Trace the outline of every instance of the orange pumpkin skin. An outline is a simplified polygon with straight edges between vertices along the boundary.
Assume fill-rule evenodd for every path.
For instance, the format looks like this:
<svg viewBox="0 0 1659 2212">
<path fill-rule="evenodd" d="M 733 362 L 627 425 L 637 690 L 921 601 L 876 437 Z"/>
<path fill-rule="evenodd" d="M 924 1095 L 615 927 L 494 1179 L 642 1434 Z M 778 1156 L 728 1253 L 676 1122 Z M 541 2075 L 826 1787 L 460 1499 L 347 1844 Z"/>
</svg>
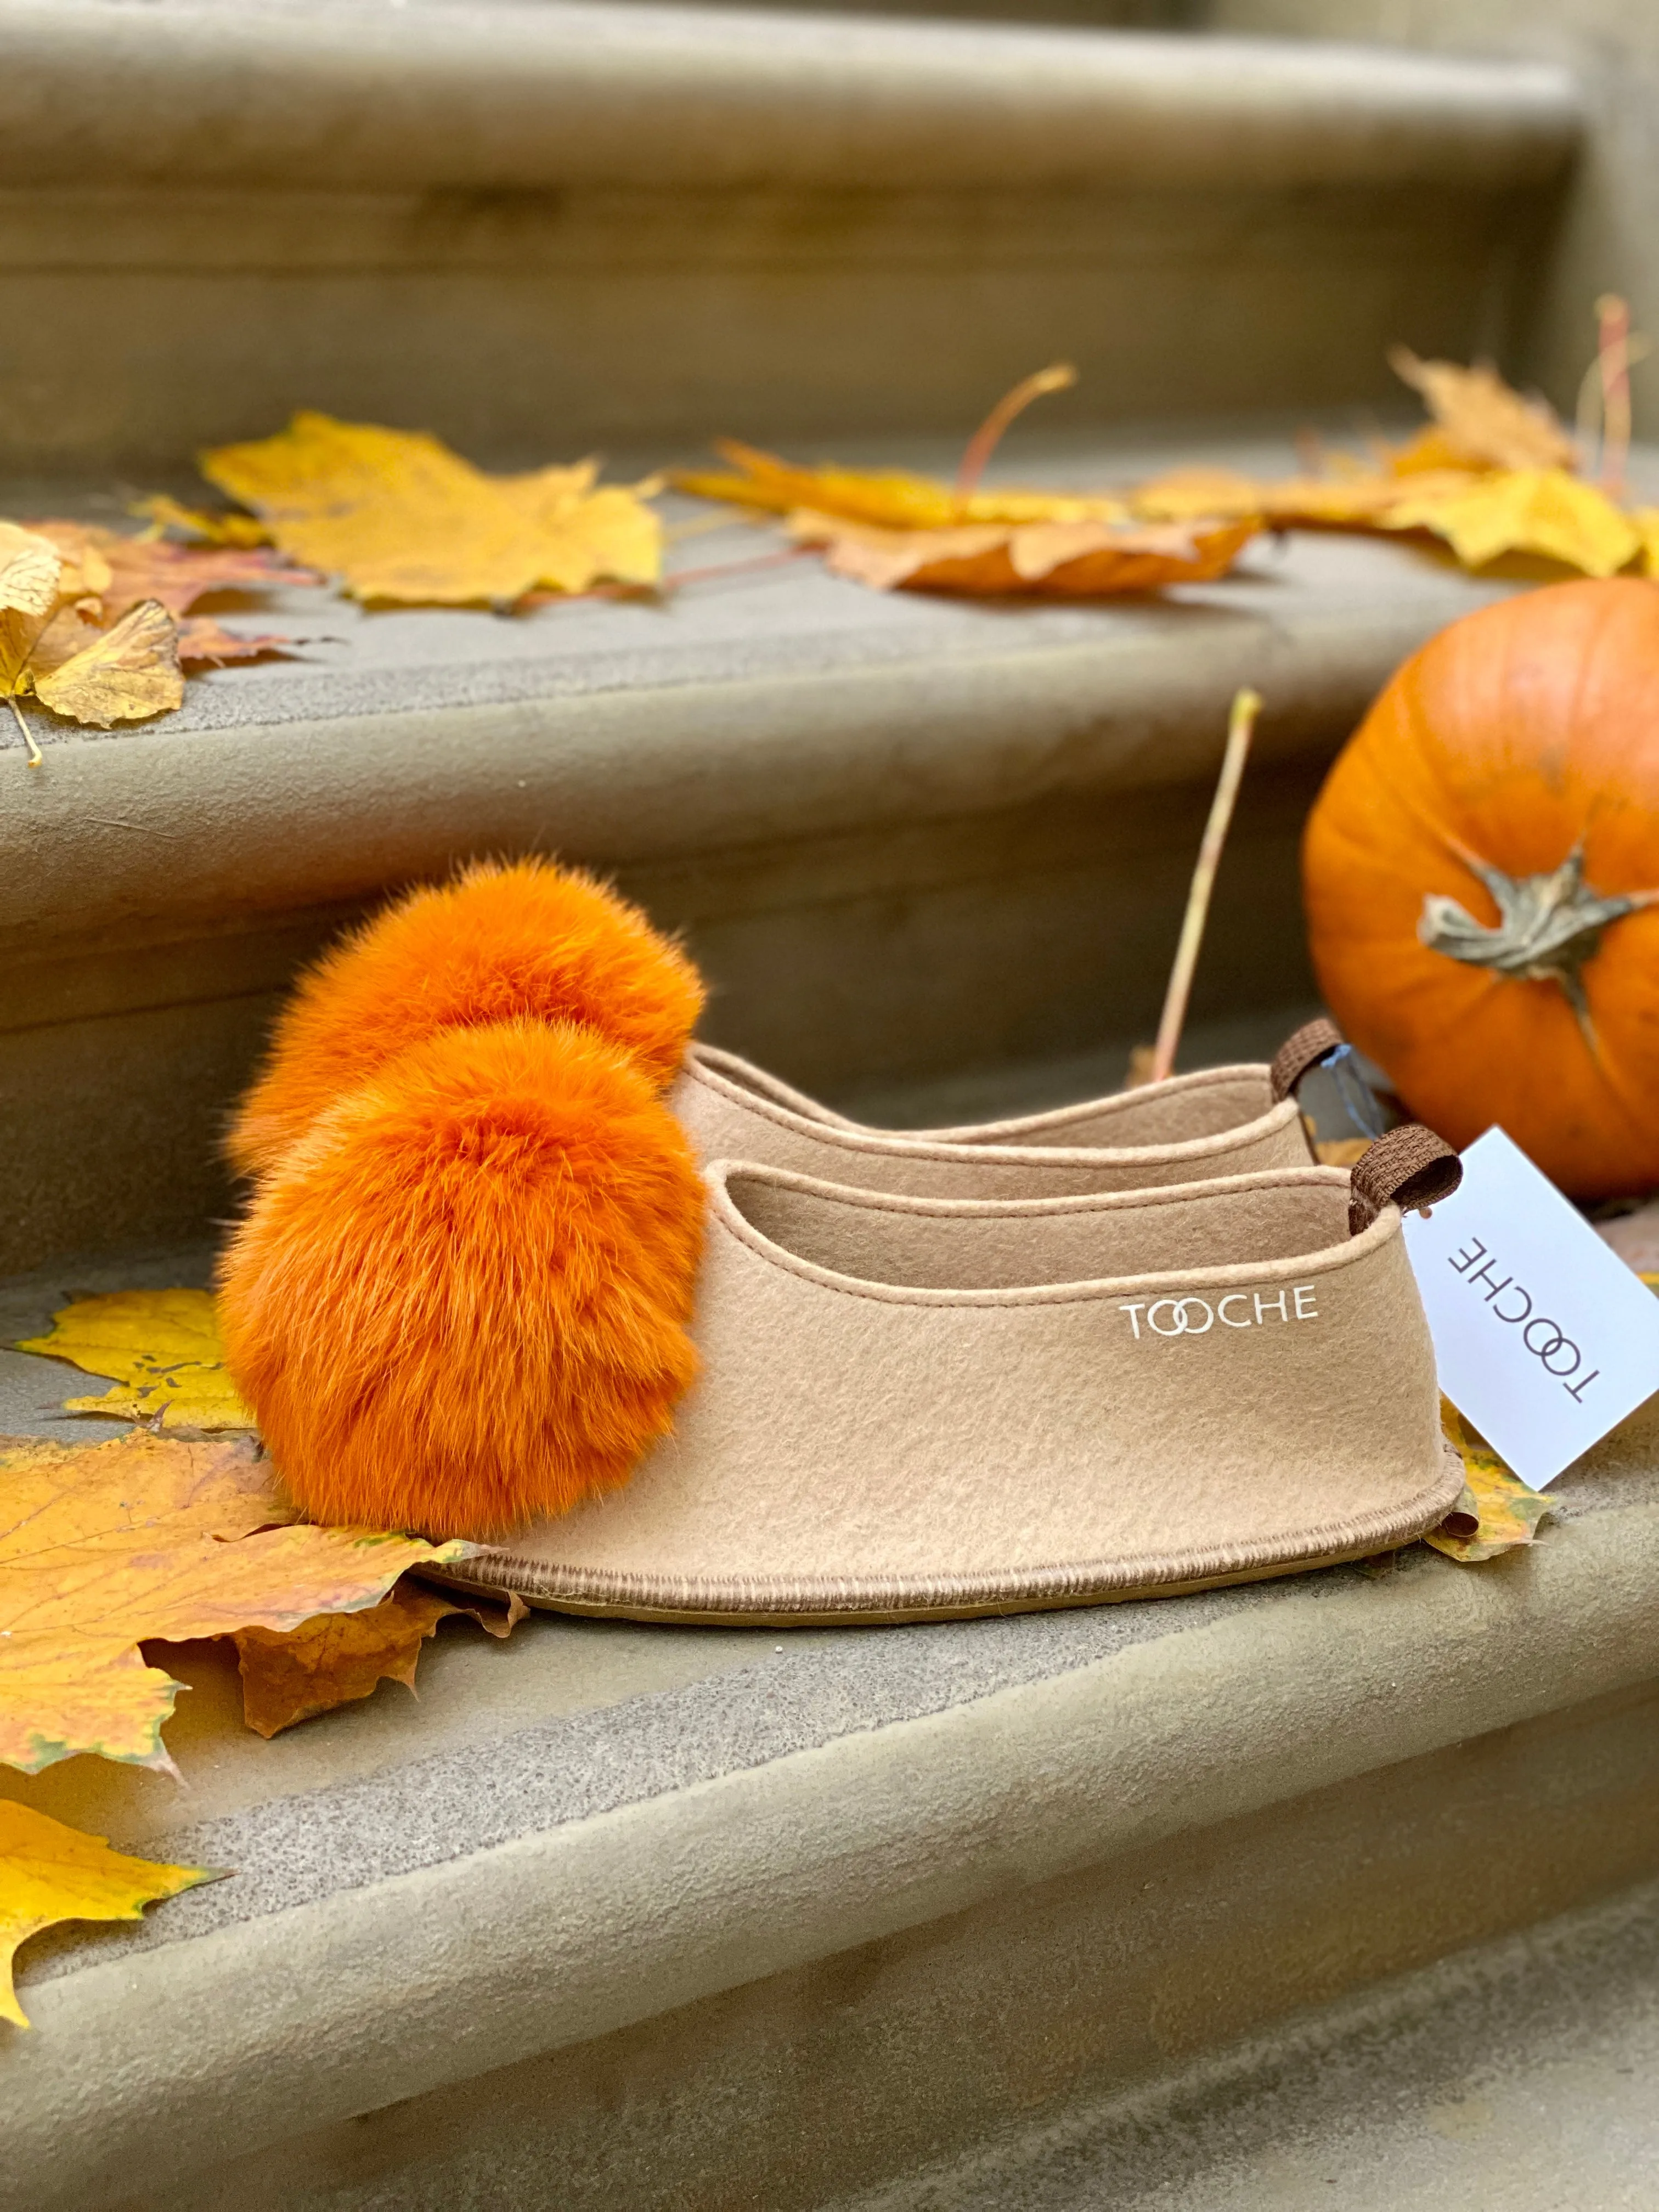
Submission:
<svg viewBox="0 0 1659 2212">
<path fill-rule="evenodd" d="M 1314 964 L 1327 1003 L 1350 1037 L 1385 1070 L 1410 1111 L 1460 1149 L 1497 1123 L 1570 1195 L 1586 1200 L 1648 1191 L 1659 1185 L 1659 906 L 1610 921 L 1580 971 L 1589 1035 L 1559 981 L 1509 976 L 1426 947 L 1418 934 L 1429 895 L 1449 895 L 1487 927 L 1498 923 L 1498 904 L 1462 854 L 1519 879 L 1554 872 L 1582 844 L 1584 883 L 1603 896 L 1659 890 L 1659 585 L 1632 578 L 1568 582 L 1522 594 L 1463 617 L 1434 638 L 1395 673 L 1336 763 L 1312 811 L 1304 844 L 1304 888 Z"/>
</svg>

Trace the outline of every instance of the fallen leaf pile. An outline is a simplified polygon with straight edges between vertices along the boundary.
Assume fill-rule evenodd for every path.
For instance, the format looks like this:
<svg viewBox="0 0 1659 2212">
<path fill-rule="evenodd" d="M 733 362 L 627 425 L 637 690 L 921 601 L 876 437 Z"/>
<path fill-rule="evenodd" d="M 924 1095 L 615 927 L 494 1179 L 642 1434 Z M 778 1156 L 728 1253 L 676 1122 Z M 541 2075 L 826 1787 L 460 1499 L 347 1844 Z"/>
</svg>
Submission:
<svg viewBox="0 0 1659 2212">
<path fill-rule="evenodd" d="M 419 1653 L 445 1617 L 464 1613 L 495 1637 L 506 1637 L 525 1610 L 447 1596 L 404 1577 L 410 1568 L 456 1564 L 470 1548 L 371 1530 L 322 1528 L 297 1521 L 252 1437 L 211 1434 L 252 1425 L 223 1369 L 210 1296 L 203 1291 L 164 1290 L 79 1299 L 58 1312 L 51 1332 L 17 1348 L 47 1353 L 117 1381 L 110 1393 L 68 1400 L 67 1408 L 146 1424 L 111 1442 L 78 1446 L 37 1438 L 0 1438 L 0 1761 L 30 1775 L 78 1753 L 175 1774 L 161 1735 L 180 1687 L 155 1647 L 204 1638 L 226 1639 L 237 1652 L 246 1724 L 264 1736 L 371 1692 L 387 1678 L 412 1686 Z M 137 1917 L 143 1905 L 212 1875 L 132 1860 L 32 1810 L 0 1799 L 0 2017 L 27 2026 L 11 1985 L 10 1957 L 28 1935 L 62 1919 Z"/>
<path fill-rule="evenodd" d="M 1225 574 L 1261 522 L 1255 516 L 1145 521 L 1117 495 L 1093 496 L 1013 490 L 985 491 L 904 473 L 799 469 L 760 450 L 727 440 L 716 448 L 732 466 L 726 473 L 680 473 L 673 481 L 685 491 L 784 516 L 787 531 L 799 544 L 821 548 L 830 571 L 878 589 L 908 588 L 972 595 L 1025 595 L 1092 599 L 1152 592 L 1177 582 L 1208 581 Z"/>
<path fill-rule="evenodd" d="M 17 702 L 29 697 L 56 715 L 99 728 L 173 709 L 183 698 L 183 665 L 246 659 L 291 647 L 284 636 L 235 636 L 210 617 L 191 617 L 189 611 L 207 595 L 312 580 L 269 549 L 192 548 L 70 521 L 50 520 L 22 525 L 0 520 L 0 695 L 9 702 L 35 761 L 39 754 Z"/>
<path fill-rule="evenodd" d="M 1648 510 L 1626 511 L 1607 493 L 1578 477 L 1575 443 L 1544 402 L 1523 398 L 1488 368 L 1423 361 L 1400 347 L 1389 357 L 1398 374 L 1424 397 L 1431 426 L 1401 447 L 1377 444 L 1367 464 L 1343 453 L 1330 456 L 1322 474 L 1261 480 L 1223 470 L 1182 470 L 1136 487 L 1127 495 L 1133 511 L 1151 519 L 1190 520 L 1195 515 L 1254 515 L 1279 526 L 1433 534 L 1443 540 L 1463 565 L 1476 569 L 1511 553 L 1539 557 L 1596 576 L 1612 575 L 1639 559 L 1650 574 L 1659 554 L 1659 516 Z"/>
<path fill-rule="evenodd" d="M 179 1685 L 143 1659 L 139 1641 L 206 1638 L 252 1628 L 293 1632 L 321 1613 L 348 1613 L 377 1604 L 406 1567 L 459 1560 L 467 1548 L 376 1532 L 299 1524 L 250 1440 L 187 1442 L 139 1431 L 99 1445 L 75 1447 L 30 1437 L 0 1442 L 0 1760 L 30 1773 L 79 1752 L 172 1771 L 161 1737 Z"/>
<path fill-rule="evenodd" d="M 219 1877 L 215 1871 L 160 1864 L 126 1856 L 111 1849 L 103 1838 L 85 1834 L 21 1804 L 0 1799 L 0 2018 L 25 2029 L 30 2024 L 16 1997 L 12 1966 L 17 1948 L 29 1936 L 64 1919 L 137 1920 L 144 1905 Z"/>
<path fill-rule="evenodd" d="M 332 578 L 359 600 L 411 604 L 520 605 L 534 592 L 580 593 L 601 580 L 648 588 L 661 574 L 661 520 L 635 489 L 597 485 L 598 464 L 592 460 L 517 475 L 488 476 L 430 435 L 340 422 L 320 413 L 302 412 L 277 436 L 210 450 L 200 462 L 207 479 L 248 509 L 284 555 Z"/>
<path fill-rule="evenodd" d="M 1431 424 L 1401 447 L 1375 441 L 1368 455 L 1320 454 L 1318 470 L 1276 479 L 1206 465 L 1178 469 L 1147 482 L 1091 495 L 976 488 L 992 441 L 981 430 L 957 485 L 904 473 L 802 468 L 735 441 L 718 444 L 726 471 L 678 472 L 678 489 L 762 514 L 780 513 L 797 541 L 822 547 L 832 570 L 876 587 L 1101 597 L 1223 575 L 1255 532 L 1286 526 L 1432 535 L 1471 569 L 1518 554 L 1603 577 L 1632 566 L 1659 577 L 1659 509 L 1628 508 L 1580 475 L 1577 446 L 1546 404 L 1516 393 L 1492 368 L 1426 360 L 1397 347 L 1390 362 L 1426 404 Z M 1026 398 L 1070 378 L 1047 371 L 1009 396 L 991 418 L 1000 432 Z M 1182 539 L 1154 539 L 1158 530 L 1186 532 Z"/>
<path fill-rule="evenodd" d="M 363 602 L 518 609 L 604 586 L 648 591 L 661 580 L 663 531 L 643 487 L 600 486 L 594 460 L 513 475 L 488 476 L 433 437 L 301 412 L 279 435 L 210 451 L 201 460 L 207 478 L 250 511 L 207 512 L 160 495 L 137 503 L 147 528 L 137 534 L 61 520 L 0 523 L 0 697 L 9 701 L 35 766 L 42 758 L 20 702 L 31 700 L 53 714 L 100 729 L 173 710 L 183 702 L 185 670 L 292 651 L 295 640 L 275 634 L 239 635 L 195 607 L 206 597 L 331 580 Z"/>
</svg>

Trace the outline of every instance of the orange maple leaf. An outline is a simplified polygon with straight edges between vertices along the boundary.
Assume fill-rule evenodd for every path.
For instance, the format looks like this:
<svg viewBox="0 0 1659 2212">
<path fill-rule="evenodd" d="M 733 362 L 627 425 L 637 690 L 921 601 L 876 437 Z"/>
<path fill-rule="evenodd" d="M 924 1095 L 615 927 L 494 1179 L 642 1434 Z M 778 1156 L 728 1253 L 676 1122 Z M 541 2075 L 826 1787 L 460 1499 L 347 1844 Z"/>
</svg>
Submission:
<svg viewBox="0 0 1659 2212">
<path fill-rule="evenodd" d="M 229 1635 L 249 1626 L 291 1631 L 324 1613 L 356 1611 L 375 1604 L 407 1567 L 465 1558 L 466 1545 L 434 1546 L 400 1535 L 298 1524 L 250 1440 L 195 1443 L 139 1431 L 101 1445 L 68 1447 L 37 1439 L 0 1439 L 0 1759 L 30 1772 L 78 1751 L 171 1770 L 160 1735 L 177 1686 L 137 1658 L 138 1642 Z"/>
<path fill-rule="evenodd" d="M 1024 595 L 1091 598 L 1149 592 L 1178 583 L 1211 580 L 1225 574 L 1258 526 L 1251 520 L 1220 522 L 1207 526 L 1121 526 L 1105 523 L 1046 521 L 1018 526 L 984 525 L 914 531 L 885 530 L 805 510 L 789 516 L 788 527 L 801 542 L 822 546 L 831 571 L 877 589 L 907 588 L 988 596 Z"/>
</svg>

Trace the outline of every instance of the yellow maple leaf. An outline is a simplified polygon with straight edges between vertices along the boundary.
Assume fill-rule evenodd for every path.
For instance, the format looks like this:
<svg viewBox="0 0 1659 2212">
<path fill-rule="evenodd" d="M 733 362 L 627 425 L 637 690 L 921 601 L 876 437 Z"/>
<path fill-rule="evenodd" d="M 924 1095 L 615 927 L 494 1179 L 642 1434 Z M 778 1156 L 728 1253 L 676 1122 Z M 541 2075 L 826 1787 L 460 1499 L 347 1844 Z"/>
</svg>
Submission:
<svg viewBox="0 0 1659 2212">
<path fill-rule="evenodd" d="M 1553 1509 L 1550 1498 L 1528 1486 L 1463 1420 L 1449 1401 L 1442 1400 L 1442 1428 L 1464 1464 L 1465 1488 L 1456 1504 L 1440 1526 L 1423 1540 L 1432 1547 L 1462 1564 L 1475 1564 L 1534 1541 L 1539 1522 Z"/>
<path fill-rule="evenodd" d="M 580 591 L 601 580 L 648 586 L 661 574 L 661 523 L 635 491 L 595 489 L 592 463 L 507 477 L 487 476 L 430 435 L 343 422 L 303 411 L 278 435 L 209 451 L 200 463 L 207 478 L 255 513 L 281 550 L 310 568 L 335 577 L 359 599 L 434 604 L 516 604 L 534 590 Z"/>
<path fill-rule="evenodd" d="M 877 589 L 923 589 L 978 595 L 1032 595 L 1073 598 L 1117 596 L 1158 590 L 1174 583 L 1210 580 L 1225 573 L 1256 529 L 1250 520 L 1215 524 L 1206 530 L 1182 526 L 1124 527 L 1092 522 L 1046 522 L 1017 526 L 979 525 L 934 530 L 890 531 L 804 510 L 789 517 L 790 532 L 802 542 L 823 546 L 831 571 Z"/>
<path fill-rule="evenodd" d="M 223 1876 L 220 1871 L 143 1861 L 116 1852 L 104 1838 L 75 1830 L 20 1803 L 0 1799 L 0 2017 L 23 2029 L 30 2025 L 17 1998 L 13 1975 L 15 1952 L 27 1939 L 48 1927 L 67 1920 L 138 1920 L 145 1905 Z"/>
<path fill-rule="evenodd" d="M 258 1628 L 241 1631 L 234 1638 L 239 1656 L 246 1724 L 267 1738 L 307 1717 L 371 1694 L 381 1680 L 392 1679 L 412 1689 L 422 1648 L 446 1616 L 470 1616 L 494 1637 L 505 1638 L 527 1610 L 515 1596 L 507 1609 L 457 1601 L 405 1579 L 372 1608 L 317 1617 L 285 1633 Z"/>
<path fill-rule="evenodd" d="M 38 1633 L 0 1636 L 0 1761 L 32 1773 L 76 1753 L 90 1752 L 120 1763 L 175 1772 L 161 1739 L 161 1728 L 171 1717 L 180 1685 L 163 1671 L 148 1664 L 131 1637 Z"/>
<path fill-rule="evenodd" d="M 225 1635 L 252 1626 L 289 1632 L 322 1613 L 352 1612 L 377 1603 L 402 1573 L 415 1565 L 453 1562 L 470 1555 L 467 1544 L 432 1545 L 398 1534 L 297 1524 L 250 1440 L 187 1442 L 139 1431 L 101 1445 L 75 1448 L 37 1439 L 0 1439 L 0 1633 L 9 1666 L 0 1673 L 0 1759 L 30 1771 L 82 1750 L 140 1764 L 167 1765 L 160 1734 L 163 1701 L 144 1674 L 114 1664 L 116 1645 Z"/>
<path fill-rule="evenodd" d="M 1395 373 L 1422 396 L 1436 428 L 1419 442 L 1416 459 L 1405 457 L 1405 473 L 1439 459 L 1513 471 L 1571 470 L 1578 460 L 1576 444 L 1544 400 L 1527 398 L 1514 390 L 1491 367 L 1421 360 L 1405 346 L 1395 346 L 1388 356 Z"/>
<path fill-rule="evenodd" d="M 1444 538 L 1463 565 L 1476 568 L 1510 552 L 1540 556 L 1602 578 L 1625 568 L 1643 548 L 1643 537 L 1631 520 L 1599 490 L 1557 469 L 1492 472 L 1450 493 L 1425 488 L 1411 491 L 1380 519 L 1380 526 L 1393 531 L 1426 529 Z"/>
<path fill-rule="evenodd" d="M 189 507 L 167 494 L 155 494 L 135 501 L 127 510 L 135 516 L 147 520 L 156 529 L 176 528 L 210 545 L 248 549 L 270 544 L 269 530 L 255 517 L 228 509 L 214 511 Z"/>
<path fill-rule="evenodd" d="M 225 1370 L 214 1298 L 204 1289 L 121 1291 L 82 1298 L 55 1312 L 49 1333 L 15 1343 L 18 1351 L 63 1359 L 91 1374 L 113 1378 L 118 1387 L 103 1395 L 67 1399 L 64 1410 L 137 1421 L 158 1417 L 162 1430 L 252 1430 L 257 1425 Z"/>
<path fill-rule="evenodd" d="M 1209 518 L 1254 518 L 1280 526 L 1364 529 L 1382 526 L 1403 498 L 1450 497 L 1484 480 L 1481 475 L 1466 469 L 1439 468 L 1414 476 L 1407 484 L 1391 472 L 1346 469 L 1326 477 L 1300 476 L 1279 479 L 1260 478 L 1224 468 L 1194 466 L 1173 471 L 1136 487 L 1130 495 L 1133 513 L 1148 520 L 1195 521 Z"/>
<path fill-rule="evenodd" d="M 794 466 L 775 456 L 734 441 L 718 441 L 715 447 L 733 466 L 730 472 L 675 471 L 670 480 L 681 490 L 761 510 L 787 514 L 797 509 L 899 531 L 932 530 L 979 525 L 1018 525 L 1037 522 L 1121 522 L 1130 519 L 1129 509 L 1117 495 L 1081 495 L 1009 489 L 963 491 L 942 480 L 905 471 L 856 471 L 828 465 L 811 469 Z"/>
<path fill-rule="evenodd" d="M 1659 580 L 1659 507 L 1641 507 L 1631 511 L 1629 520 L 1638 538 L 1641 572 L 1650 580 Z"/>
</svg>

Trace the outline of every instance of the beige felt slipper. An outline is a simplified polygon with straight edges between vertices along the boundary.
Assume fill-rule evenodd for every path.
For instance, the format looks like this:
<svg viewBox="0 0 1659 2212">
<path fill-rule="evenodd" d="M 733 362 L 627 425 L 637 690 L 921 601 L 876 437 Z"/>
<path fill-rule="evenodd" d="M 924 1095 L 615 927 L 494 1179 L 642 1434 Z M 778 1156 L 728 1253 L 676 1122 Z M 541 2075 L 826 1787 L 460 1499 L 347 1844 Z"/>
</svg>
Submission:
<svg viewBox="0 0 1659 2212">
<path fill-rule="evenodd" d="M 1382 1139 L 1356 1171 L 1305 1165 L 1146 1191 L 1024 1201 L 951 1201 L 854 1191 L 771 1168 L 722 1163 L 710 1170 L 711 1215 L 696 1324 L 703 1370 L 676 1424 L 623 1488 L 479 1553 L 454 1577 L 560 1609 L 650 1620 L 763 1624 L 921 1620 L 1075 1605 L 1250 1580 L 1376 1553 L 1423 1534 L 1452 1509 L 1464 1476 L 1441 1439 L 1434 1358 L 1394 1200 L 1421 1205 L 1455 1187 L 1457 1163 L 1428 1133 L 1407 1127 Z"/>
<path fill-rule="evenodd" d="M 1310 1068 L 1344 1047 L 1339 1030 L 1323 1019 L 1306 1025 L 1288 1040 L 1271 1065 L 1224 1066 L 1042 1114 L 962 1127 L 901 1131 L 872 1128 L 846 1119 L 731 1054 L 701 1044 L 692 1047 L 669 1102 L 703 1159 L 742 1159 L 864 1188 L 919 1195 L 986 1199 L 1060 1196 L 1168 1184 L 1309 1164 L 1311 1155 L 1294 1093 Z"/>
</svg>

